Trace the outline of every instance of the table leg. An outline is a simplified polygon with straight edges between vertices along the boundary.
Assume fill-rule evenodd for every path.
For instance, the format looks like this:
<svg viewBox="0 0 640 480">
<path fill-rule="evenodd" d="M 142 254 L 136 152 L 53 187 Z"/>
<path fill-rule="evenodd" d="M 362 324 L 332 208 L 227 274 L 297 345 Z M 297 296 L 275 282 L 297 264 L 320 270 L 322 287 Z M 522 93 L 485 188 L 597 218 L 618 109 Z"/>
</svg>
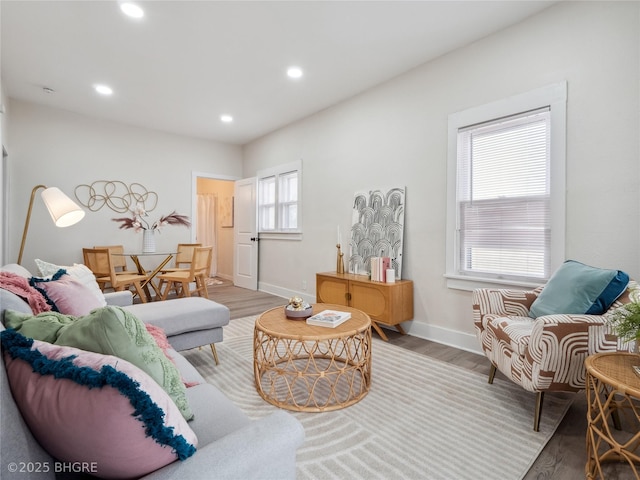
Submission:
<svg viewBox="0 0 640 480">
<path fill-rule="evenodd" d="M 371 324 L 373 328 L 374 328 L 381 338 L 383 340 L 387 342 L 388 342 L 388 338 L 379 325 L 373 320 L 371 320 Z"/>
<path fill-rule="evenodd" d="M 141 285 L 147 297 L 148 301 L 152 301 L 152 297 L 149 288 L 150 285 L 156 294 L 156 296 L 159 300 L 161 297 L 160 292 L 158 286 L 153 283 L 152 281 L 155 277 L 162 269 L 166 264 L 170 262 L 173 257 L 173 254 L 169 254 L 154 270 L 149 273 L 146 272 L 144 268 L 141 264 L 139 259 L 137 255 L 130 255 L 131 258 L 137 269 L 139 274 L 143 275 L 147 275 L 147 279 L 141 283 Z"/>
<path fill-rule="evenodd" d="M 129 255 L 137 269 L 139 275 L 146 275 L 146 273 L 142 265 L 141 264 L 137 255 Z M 149 289 L 147 285 L 148 281 L 148 279 L 141 284 L 147 298 L 147 302 L 152 300 Z"/>
<path fill-rule="evenodd" d="M 157 285 L 152 282 L 153 278 L 163 269 L 166 264 L 170 262 L 173 257 L 173 254 L 169 254 L 152 272 L 148 274 L 148 278 L 142 285 L 144 288 L 149 283 L 154 290 L 158 299 L 162 298 L 161 297 L 161 293 Z"/>
</svg>

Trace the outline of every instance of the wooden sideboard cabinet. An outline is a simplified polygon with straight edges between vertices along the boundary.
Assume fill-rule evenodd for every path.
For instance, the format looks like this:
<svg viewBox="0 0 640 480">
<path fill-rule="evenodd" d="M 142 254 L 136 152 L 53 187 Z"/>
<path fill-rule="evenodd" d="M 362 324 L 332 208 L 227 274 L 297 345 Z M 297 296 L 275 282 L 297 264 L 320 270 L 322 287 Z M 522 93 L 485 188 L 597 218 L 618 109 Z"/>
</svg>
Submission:
<svg viewBox="0 0 640 480">
<path fill-rule="evenodd" d="M 363 311 L 369 315 L 372 321 L 372 325 L 384 341 L 389 340 L 378 324 L 393 326 L 402 334 L 406 333 L 399 323 L 413 319 L 413 282 L 409 280 L 398 280 L 394 283 L 387 283 L 372 281 L 365 275 L 357 275 L 348 273 L 340 274 L 334 272 L 316 273 L 316 302 L 321 303 L 329 303 L 349 306 Z"/>
</svg>

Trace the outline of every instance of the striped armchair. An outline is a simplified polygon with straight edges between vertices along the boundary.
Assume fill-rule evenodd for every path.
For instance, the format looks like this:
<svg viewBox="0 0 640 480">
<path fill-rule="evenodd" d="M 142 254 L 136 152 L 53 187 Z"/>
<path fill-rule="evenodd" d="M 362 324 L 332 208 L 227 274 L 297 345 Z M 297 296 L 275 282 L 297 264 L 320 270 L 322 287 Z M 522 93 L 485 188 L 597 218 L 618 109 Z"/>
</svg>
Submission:
<svg viewBox="0 0 640 480">
<path fill-rule="evenodd" d="M 543 399 L 545 391 L 578 391 L 585 388 L 586 373 L 584 362 L 587 356 L 604 351 L 629 350 L 632 345 L 620 341 L 612 331 L 606 320 L 609 313 L 632 300 L 640 300 L 640 288 L 635 281 L 630 281 L 626 290 L 603 315 L 589 315 L 563 314 L 542 316 L 535 319 L 528 316 L 531 305 L 541 292 L 543 287 L 528 291 L 505 289 L 476 289 L 473 293 L 473 316 L 476 333 L 485 354 L 492 364 L 488 383 L 492 383 L 497 368 L 505 376 L 528 391 L 537 393 L 536 406 L 534 414 L 534 430 L 538 432 Z"/>
</svg>

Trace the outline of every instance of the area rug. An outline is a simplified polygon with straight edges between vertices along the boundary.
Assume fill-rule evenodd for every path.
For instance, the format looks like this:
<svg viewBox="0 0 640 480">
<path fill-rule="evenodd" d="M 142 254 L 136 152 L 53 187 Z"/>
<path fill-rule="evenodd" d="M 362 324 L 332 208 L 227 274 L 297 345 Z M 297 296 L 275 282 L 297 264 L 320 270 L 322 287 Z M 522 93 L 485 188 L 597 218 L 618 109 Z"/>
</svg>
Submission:
<svg viewBox="0 0 640 480">
<path fill-rule="evenodd" d="M 372 388 L 363 400 L 345 409 L 321 413 L 290 412 L 304 425 L 306 439 L 297 456 L 297 480 L 351 479 L 403 479 L 448 480 L 519 479 L 524 476 L 558 426 L 574 398 L 569 394 L 546 394 L 539 433 L 532 430 L 535 395 L 505 380 L 496 379 L 493 385 L 488 385 L 486 376 L 375 339 L 372 348 Z M 216 345 L 221 365 L 215 365 L 207 349 L 183 352 L 209 383 L 215 385 L 252 418 L 263 417 L 278 409 L 258 396 L 254 385 L 252 339 L 255 316 L 231 321 L 224 331 L 224 341 Z"/>
</svg>

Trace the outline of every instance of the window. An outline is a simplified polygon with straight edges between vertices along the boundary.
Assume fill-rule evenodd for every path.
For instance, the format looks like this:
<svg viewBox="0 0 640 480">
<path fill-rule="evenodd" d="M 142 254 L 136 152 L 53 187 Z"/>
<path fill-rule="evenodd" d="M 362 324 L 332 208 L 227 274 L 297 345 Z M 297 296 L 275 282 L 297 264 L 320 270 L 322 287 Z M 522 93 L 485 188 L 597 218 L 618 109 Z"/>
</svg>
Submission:
<svg viewBox="0 0 640 480">
<path fill-rule="evenodd" d="M 450 148 L 449 157 L 447 271 L 450 286 L 469 289 L 477 287 L 479 282 L 525 285 L 543 283 L 564 258 L 564 137 L 566 85 L 560 84 L 504 101 L 455 114 L 450 118 L 449 131 Z"/>
<path fill-rule="evenodd" d="M 297 162 L 258 172 L 258 224 L 260 233 L 300 233 L 300 214 L 301 208 L 300 204 L 301 190 L 301 162 Z"/>
</svg>

